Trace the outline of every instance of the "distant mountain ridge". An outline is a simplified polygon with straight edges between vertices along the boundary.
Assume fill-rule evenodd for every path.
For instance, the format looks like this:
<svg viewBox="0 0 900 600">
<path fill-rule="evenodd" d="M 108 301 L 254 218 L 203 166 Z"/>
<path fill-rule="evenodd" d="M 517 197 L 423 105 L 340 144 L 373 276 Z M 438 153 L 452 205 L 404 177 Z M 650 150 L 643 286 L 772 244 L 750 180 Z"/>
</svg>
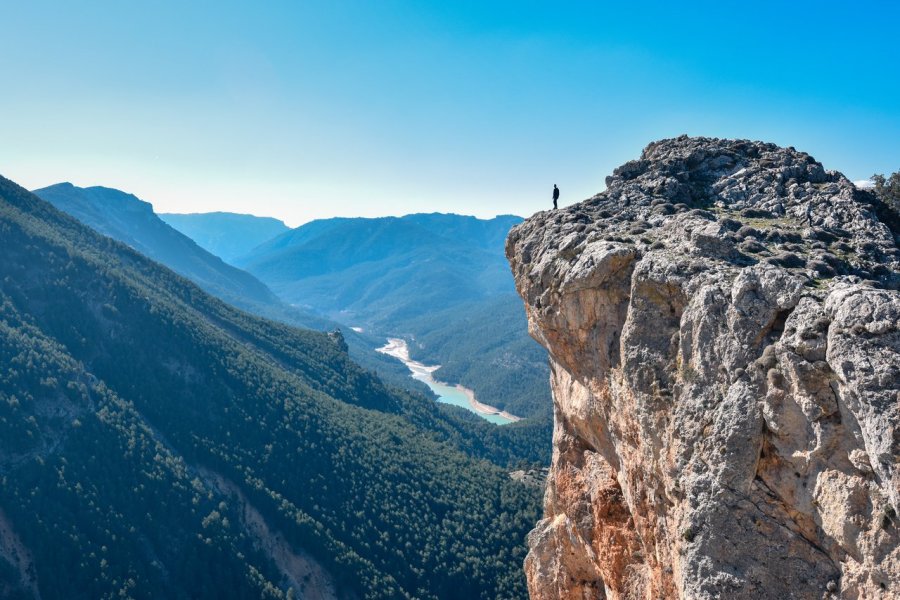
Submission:
<svg viewBox="0 0 900 600">
<path fill-rule="evenodd" d="M 341 323 L 353 358 L 395 385 L 423 391 L 424 385 L 409 378 L 404 365 L 373 351 L 387 334 L 408 338 L 413 357 L 443 366 L 436 375 L 474 389 L 482 401 L 521 416 L 549 417 L 550 404 L 546 354 L 529 336 L 502 247 L 508 230 L 523 219 L 510 214 L 488 219 L 437 213 L 377 218 L 340 218 L 316 220 L 255 245 L 267 231 L 287 229 L 279 220 L 227 213 L 165 216 L 193 228 L 213 246 L 216 240 L 236 240 L 231 246 L 254 246 L 250 254 L 232 261 L 255 272 L 251 274 L 226 263 L 155 214 L 151 205 L 126 192 L 104 187 L 79 188 L 70 184 L 58 184 L 35 192 L 98 231 L 119 240 L 178 272 L 227 302 L 260 315 L 294 325 L 331 330 Z M 364 332 L 349 331 L 351 326 L 363 326 Z"/>
<path fill-rule="evenodd" d="M 165 264 L 180 274 L 193 280 L 206 290 L 239 306 L 249 302 L 268 304 L 276 303 L 277 299 L 268 287 L 250 274 L 225 263 L 218 257 L 201 248 L 196 242 L 165 223 L 153 211 L 152 205 L 131 194 L 116 189 L 98 186 L 82 188 L 69 183 L 61 183 L 33 191 L 34 194 L 100 232 L 127 244 L 149 257 Z"/>
<path fill-rule="evenodd" d="M 522 221 L 520 217 L 504 216 L 482 221 L 474 217 L 434 213 L 375 218 L 338 218 L 313 221 L 281 235 L 257 247 L 247 255 L 236 260 L 236 264 L 259 277 L 282 297 L 292 303 L 309 306 L 327 313 L 340 313 L 377 323 L 421 316 L 424 307 L 431 311 L 503 293 L 514 293 L 512 279 L 502 253 L 503 239 L 512 226 Z"/>
<path fill-rule="evenodd" d="M 230 264 L 237 258 L 246 254 L 263 243 L 291 229 L 281 221 L 271 217 L 260 217 L 252 215 L 226 212 L 178 214 L 172 213 L 158 213 L 159 218 L 194 241 L 203 248 Z"/>
</svg>

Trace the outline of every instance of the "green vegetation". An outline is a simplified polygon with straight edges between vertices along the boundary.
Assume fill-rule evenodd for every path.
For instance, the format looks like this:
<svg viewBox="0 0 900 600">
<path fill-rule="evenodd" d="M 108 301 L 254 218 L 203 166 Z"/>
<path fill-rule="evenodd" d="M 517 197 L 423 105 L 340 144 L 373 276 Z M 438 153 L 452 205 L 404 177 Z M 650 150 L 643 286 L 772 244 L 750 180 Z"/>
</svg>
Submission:
<svg viewBox="0 0 900 600">
<path fill-rule="evenodd" d="M 307 307 L 345 324 L 363 326 L 367 332 L 382 334 L 376 343 L 382 345 L 386 336 L 406 337 L 414 358 L 443 366 L 437 375 L 443 382 L 460 383 L 474 390 L 480 400 L 524 417 L 546 418 L 552 413 L 546 352 L 529 337 L 521 301 L 515 294 L 513 279 L 502 249 L 510 228 L 522 220 L 508 215 L 488 220 L 448 214 L 418 214 L 397 218 L 320 220 L 304 225 L 261 245 L 236 262 L 260 278 L 288 302 Z"/>
<path fill-rule="evenodd" d="M 181 275 L 189 278 L 205 290 L 233 304 L 247 303 L 272 304 L 278 302 L 273 293 L 261 282 L 250 274 L 226 264 L 222 260 L 199 247 L 195 242 L 164 223 L 153 211 L 152 206 L 130 194 L 109 188 L 99 187 L 80 188 L 68 183 L 63 183 L 36 190 L 34 194 L 99 232 L 122 242 L 152 259 L 162 263 Z"/>
<path fill-rule="evenodd" d="M 900 235 L 900 171 L 892 173 L 889 177 L 879 174 L 875 174 L 871 178 L 875 185 L 873 190 L 879 205 L 877 208 L 879 219 L 889 227 L 895 236 Z"/>
<path fill-rule="evenodd" d="M 476 390 L 480 401 L 521 416 L 538 417 L 550 417 L 552 410 L 548 389 L 549 367 L 545 350 L 527 334 L 527 324 L 521 299 L 513 293 L 485 300 L 461 305 L 396 325 L 395 334 L 410 337 L 409 347 L 412 357 L 424 363 L 443 365 L 434 375 L 438 380 L 457 382 Z"/>
<path fill-rule="evenodd" d="M 265 285 L 250 274 L 227 264 L 169 225 L 153 212 L 151 205 L 126 192 L 104 187 L 78 188 L 66 182 L 34 191 L 36 195 L 97 231 L 127 245 L 189 279 L 206 291 L 235 306 L 261 316 L 293 325 L 320 330 L 334 330 L 338 323 L 312 313 L 284 304 Z M 186 226 L 198 220 L 193 229 L 194 233 L 206 231 L 206 242 L 226 249 L 240 246 L 239 240 L 254 239 L 287 229 L 281 221 L 224 213 L 213 213 L 206 215 L 168 215 L 167 218 Z M 353 358 L 368 369 L 377 371 L 382 378 L 394 384 L 409 387 L 408 371 L 395 361 L 374 351 L 381 340 L 347 331 L 345 335 Z M 213 224 L 229 226 L 217 236 L 212 233 Z M 417 391 L 427 393 L 427 387 L 412 385 Z"/>
<path fill-rule="evenodd" d="M 302 586 L 278 566 L 247 522 L 250 505 L 293 550 L 308 552 L 333 576 L 340 594 L 369 598 L 524 598 L 524 536 L 538 518 L 541 491 L 510 480 L 503 466 L 519 460 L 542 462 L 532 440 L 544 423 L 522 423 L 500 428 L 467 420 L 413 392 L 393 390 L 356 364 L 325 334 L 297 329 L 238 311 L 124 245 L 97 234 L 10 182 L 0 179 L 0 507 L 27 553 L 42 598 L 286 597 L 290 587 L 302 598 Z M 0 555 L 0 588 L 12 596 L 27 587 L 13 563 Z"/>
</svg>

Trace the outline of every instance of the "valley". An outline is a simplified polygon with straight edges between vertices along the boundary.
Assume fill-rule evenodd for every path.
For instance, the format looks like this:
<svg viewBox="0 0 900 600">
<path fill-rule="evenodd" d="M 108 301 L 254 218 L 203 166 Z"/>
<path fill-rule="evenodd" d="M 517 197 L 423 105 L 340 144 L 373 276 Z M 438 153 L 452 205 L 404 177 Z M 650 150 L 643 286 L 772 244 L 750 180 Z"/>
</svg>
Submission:
<svg viewBox="0 0 900 600">
<path fill-rule="evenodd" d="M 230 264 L 236 259 L 250 252 L 257 246 L 289 230 L 283 222 L 274 218 L 222 212 L 185 214 L 163 213 L 158 215 L 160 219 L 173 228 L 193 240 L 202 248 Z"/>
<path fill-rule="evenodd" d="M 503 253 L 506 235 L 522 218 L 508 214 L 485 220 L 462 215 L 433 213 L 379 218 L 340 218 L 316 220 L 277 236 L 233 262 L 267 284 L 282 299 L 299 309 L 319 313 L 349 328 L 361 328 L 382 346 L 384 338 L 406 339 L 411 359 L 441 366 L 434 378 L 471 389 L 482 403 L 521 417 L 549 420 L 551 407 L 546 352 L 528 335 L 527 322 Z"/>
<path fill-rule="evenodd" d="M 497 424 L 505 424 L 521 420 L 521 418 L 491 406 L 478 402 L 473 391 L 460 385 L 453 386 L 435 379 L 432 374 L 441 366 L 427 366 L 410 358 L 408 346 L 405 340 L 397 338 L 391 338 L 386 345 L 377 350 L 380 352 L 396 358 L 405 364 L 409 369 L 412 377 L 426 384 L 437 397 L 438 401 L 467 409 L 489 422 Z"/>
<path fill-rule="evenodd" d="M 0 549 L 0 592 L 7 597 L 31 597 L 35 588 L 43 598 L 94 597 L 291 597 L 308 585 L 337 598 L 470 598 L 523 597 L 524 537 L 539 512 L 540 492 L 508 478 L 510 465 L 544 461 L 543 430 L 525 421 L 498 427 L 460 409 L 439 404 L 420 393 L 391 386 L 352 361 L 343 337 L 293 327 L 236 309 L 130 247 L 94 231 L 10 181 L 0 178 L 0 362 L 0 508 L 5 516 Z"/>
<path fill-rule="evenodd" d="M 391 384 L 419 393 L 435 394 L 436 387 L 408 377 L 408 368 L 388 355 L 377 351 L 386 338 L 406 339 L 411 359 L 440 364 L 434 380 L 451 384 L 440 388 L 453 403 L 466 409 L 474 404 L 456 386 L 466 387 L 482 403 L 493 408 L 491 421 L 510 422 L 502 413 L 538 421 L 549 432 L 550 404 L 546 353 L 527 333 L 527 324 L 502 253 L 507 230 L 522 219 L 510 215 L 487 219 L 448 214 L 421 214 L 375 219 L 324 219 L 290 230 L 279 220 L 228 213 L 156 214 L 151 204 L 127 192 L 100 186 L 85 188 L 63 183 L 36 190 L 35 194 L 94 229 L 124 243 L 197 283 L 206 291 L 239 308 L 292 325 L 330 331 L 340 329 L 353 359 Z"/>
</svg>

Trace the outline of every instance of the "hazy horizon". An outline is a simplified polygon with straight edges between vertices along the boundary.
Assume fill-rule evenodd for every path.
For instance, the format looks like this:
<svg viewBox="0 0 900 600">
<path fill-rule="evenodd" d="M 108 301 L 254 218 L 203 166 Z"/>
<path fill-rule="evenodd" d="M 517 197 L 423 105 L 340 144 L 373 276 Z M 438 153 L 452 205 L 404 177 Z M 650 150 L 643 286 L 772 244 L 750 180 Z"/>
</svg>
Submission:
<svg viewBox="0 0 900 600">
<path fill-rule="evenodd" d="M 38 188 L 28 190 L 35 193 L 57 185 L 73 185 L 78 188 L 85 189 L 96 187 L 112 189 L 133 195 L 139 200 L 151 205 L 155 214 L 160 215 L 182 215 L 186 216 L 197 215 L 223 214 L 254 217 L 264 219 L 275 219 L 294 229 L 317 220 L 337 218 L 349 219 L 358 218 L 402 218 L 419 214 L 436 214 L 451 215 L 476 218 L 480 220 L 489 220 L 504 217 L 513 217 L 524 219 L 526 215 L 510 213 L 500 213 L 488 216 L 482 216 L 450 211 L 432 211 L 426 210 L 393 214 L 385 214 L 373 216 L 347 215 L 337 215 L 318 217 L 295 224 L 291 223 L 277 215 L 257 214 L 250 212 L 240 212 L 217 210 L 184 212 L 172 211 L 162 211 L 157 208 L 151 199 L 143 198 L 128 190 L 121 190 L 100 184 L 80 186 L 69 181 L 60 181 Z"/>
</svg>

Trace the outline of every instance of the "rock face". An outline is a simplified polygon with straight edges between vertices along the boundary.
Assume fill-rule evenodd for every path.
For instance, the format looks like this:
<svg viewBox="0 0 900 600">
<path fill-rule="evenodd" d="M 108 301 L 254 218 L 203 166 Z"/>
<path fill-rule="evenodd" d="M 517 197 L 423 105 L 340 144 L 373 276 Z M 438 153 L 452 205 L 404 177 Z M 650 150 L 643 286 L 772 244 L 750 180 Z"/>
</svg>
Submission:
<svg viewBox="0 0 900 600">
<path fill-rule="evenodd" d="M 900 255 L 894 233 L 878 218 L 875 198 L 801 152 L 756 142 L 681 137 L 650 144 L 639 159 L 615 169 L 605 192 L 572 207 L 537 214 L 511 231 L 506 250 L 534 337 L 550 352 L 555 415 L 553 460 L 545 499 L 545 516 L 530 535 L 526 570 L 532 599 L 900 598 L 900 291 Z"/>
</svg>

